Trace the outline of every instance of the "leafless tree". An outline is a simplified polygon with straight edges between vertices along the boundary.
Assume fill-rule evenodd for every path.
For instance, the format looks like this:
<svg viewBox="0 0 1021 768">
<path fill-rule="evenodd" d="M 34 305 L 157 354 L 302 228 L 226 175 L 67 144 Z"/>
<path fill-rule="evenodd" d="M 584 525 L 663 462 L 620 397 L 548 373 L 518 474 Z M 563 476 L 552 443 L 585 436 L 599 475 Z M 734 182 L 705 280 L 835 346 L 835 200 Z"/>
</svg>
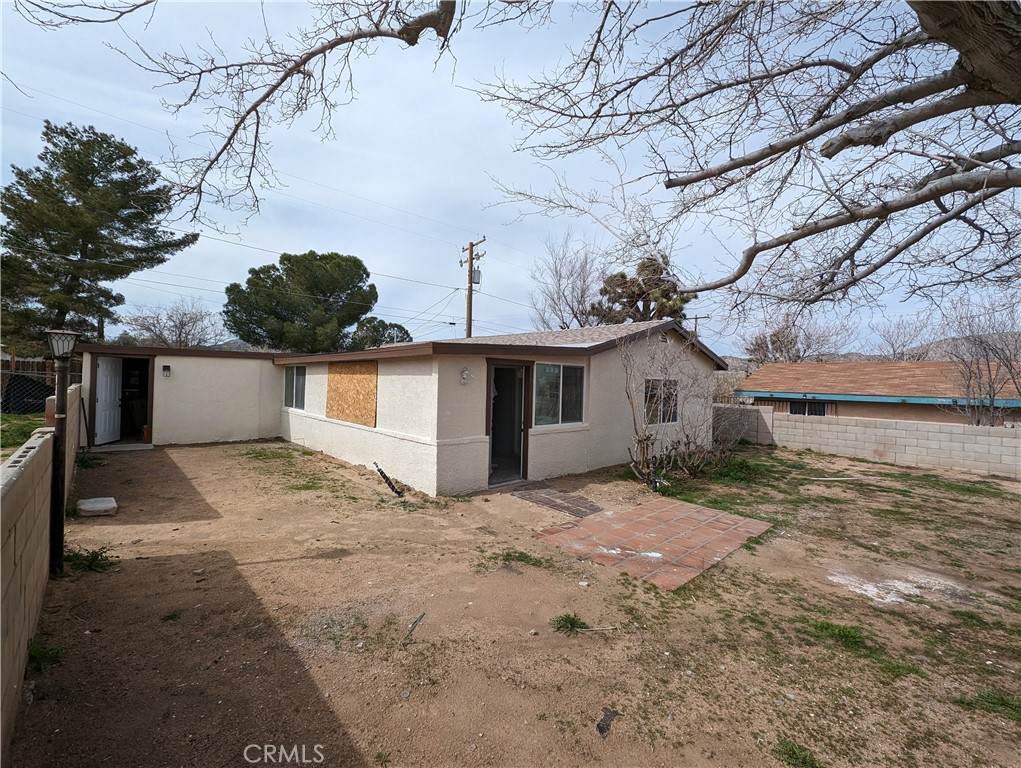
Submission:
<svg viewBox="0 0 1021 768">
<path fill-rule="evenodd" d="M 734 2 L 661 4 L 609 3 L 590 9 L 591 36 L 563 65 L 523 83 L 504 81 L 482 88 L 485 97 L 501 102 L 525 131 L 523 146 L 548 161 L 587 151 L 597 152 L 620 168 L 620 184 L 586 193 L 559 181 L 549 194 L 522 193 L 517 196 L 547 210 L 590 216 L 638 254 L 674 241 L 694 213 L 742 234 L 746 247 L 721 259 L 725 275 L 716 280 L 685 273 L 675 275 L 685 293 L 729 288 L 738 303 L 750 296 L 800 304 L 847 299 L 873 300 L 896 284 L 911 294 L 937 298 L 963 285 L 1017 281 L 1021 273 L 1019 205 L 1021 138 L 1021 5 L 1017 2 Z M 214 40 L 204 47 L 163 52 L 136 49 L 134 60 L 181 90 L 171 109 L 205 108 L 212 148 L 207 154 L 178 160 L 196 214 L 206 198 L 223 204 L 255 200 L 258 184 L 273 181 L 265 144 L 271 127 L 315 111 L 328 137 L 333 110 L 352 98 L 353 62 L 379 44 L 415 45 L 428 34 L 444 52 L 457 32 L 518 19 L 535 24 L 546 22 L 552 2 L 499 0 L 480 4 L 313 0 L 309 24 L 289 37 L 250 41 L 243 51 L 223 51 Z M 18 10 L 38 23 L 56 26 L 79 21 L 110 21 L 152 6 L 149 0 L 17 0 Z"/>
<path fill-rule="evenodd" d="M 181 299 L 168 306 L 148 307 L 137 313 L 124 317 L 122 321 L 131 334 L 140 344 L 161 347 L 182 348 L 214 346 L 228 340 L 229 336 L 223 327 L 219 314 L 205 309 L 198 299 Z"/>
<path fill-rule="evenodd" d="M 872 354 L 876 354 L 889 361 L 923 361 L 930 358 L 934 341 L 938 332 L 939 324 L 932 312 L 921 312 L 915 315 L 898 317 L 869 324 L 875 339 L 868 349 Z"/>
<path fill-rule="evenodd" d="M 911 293 L 937 297 L 957 285 L 1016 280 L 1021 260 L 1018 203 L 1021 170 L 1012 163 L 1021 150 L 1021 7 L 1015 2 L 912 2 L 906 3 L 728 2 L 645 7 L 607 3 L 586 45 L 560 70 L 524 83 L 503 81 L 490 92 L 527 131 L 526 146 L 547 161 L 594 149 L 621 159 L 644 155 L 645 165 L 608 194 L 580 193 L 560 182 L 547 194 L 524 192 L 517 196 L 544 211 L 589 215 L 627 240 L 648 232 L 673 233 L 694 214 L 705 214 L 742 232 L 747 244 L 718 280 L 678 274 L 683 291 L 701 292 L 730 287 L 738 303 L 752 295 L 801 305 L 846 298 L 873 299 L 896 283 Z M 634 212 L 654 207 L 658 230 Z M 660 183 L 677 194 L 670 200 L 655 190 Z"/>
<path fill-rule="evenodd" d="M 531 276 L 533 287 L 529 298 L 532 310 L 532 323 L 537 330 L 565 329 L 590 326 L 597 324 L 590 311 L 599 296 L 599 290 L 603 280 L 602 258 L 591 246 L 577 242 L 568 231 L 560 241 L 551 237 L 546 243 L 546 256 L 533 262 Z"/>
<path fill-rule="evenodd" d="M 850 317 L 822 319 L 804 311 L 792 311 L 766 317 L 761 329 L 740 335 L 743 351 L 754 364 L 758 366 L 768 363 L 790 363 L 821 360 L 846 350 L 854 341 L 857 335 L 856 322 Z"/>
<path fill-rule="evenodd" d="M 1007 292 L 1001 295 L 987 295 L 959 300 L 947 307 L 944 318 L 945 354 L 953 362 L 957 380 L 954 384 L 962 395 L 950 409 L 964 414 L 970 424 L 991 426 L 1001 424 L 1006 413 L 1018 411 L 1004 402 L 1021 400 L 1021 307 L 1016 296 Z"/>
<path fill-rule="evenodd" d="M 729 429 L 717 419 L 715 426 L 713 405 L 716 383 L 712 368 L 699 361 L 705 359 L 694 344 L 671 333 L 662 338 L 657 332 L 617 342 L 625 377 L 625 390 L 632 418 L 633 438 L 629 449 L 630 465 L 636 476 L 651 485 L 656 467 L 686 477 L 697 476 L 716 466 L 733 452 L 740 436 L 737 430 Z M 725 418 L 737 418 L 731 411 Z"/>
</svg>

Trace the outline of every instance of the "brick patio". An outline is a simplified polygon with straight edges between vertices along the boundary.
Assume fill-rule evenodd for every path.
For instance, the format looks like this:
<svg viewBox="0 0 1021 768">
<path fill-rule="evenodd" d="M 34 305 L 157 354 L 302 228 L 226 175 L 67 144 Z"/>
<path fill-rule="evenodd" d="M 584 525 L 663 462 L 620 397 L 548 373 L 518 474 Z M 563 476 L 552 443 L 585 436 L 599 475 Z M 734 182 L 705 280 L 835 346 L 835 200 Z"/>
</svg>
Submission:
<svg viewBox="0 0 1021 768">
<path fill-rule="evenodd" d="M 665 590 L 677 588 L 724 558 L 750 538 L 762 534 L 771 527 L 768 523 L 661 497 L 624 512 L 601 512 L 586 518 L 539 531 L 536 536 L 578 556 L 648 581 Z"/>
</svg>

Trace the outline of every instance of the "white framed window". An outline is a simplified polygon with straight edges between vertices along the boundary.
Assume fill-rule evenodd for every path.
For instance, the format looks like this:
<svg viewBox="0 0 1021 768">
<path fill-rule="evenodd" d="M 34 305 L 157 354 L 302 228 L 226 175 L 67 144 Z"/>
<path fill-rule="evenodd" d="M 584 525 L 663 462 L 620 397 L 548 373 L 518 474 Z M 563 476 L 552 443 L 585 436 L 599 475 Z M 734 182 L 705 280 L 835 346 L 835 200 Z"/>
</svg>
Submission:
<svg viewBox="0 0 1021 768">
<path fill-rule="evenodd" d="M 582 366 L 536 363 L 535 369 L 534 422 L 535 426 L 569 423 L 583 422 L 583 404 L 584 370 Z"/>
<path fill-rule="evenodd" d="M 284 406 L 303 410 L 305 406 L 305 390 L 306 366 L 285 366 L 285 379 Z"/>
<path fill-rule="evenodd" d="M 679 385 L 677 380 L 671 379 L 646 379 L 644 397 L 645 403 L 646 419 L 648 424 L 669 424 L 678 422 Z"/>
</svg>

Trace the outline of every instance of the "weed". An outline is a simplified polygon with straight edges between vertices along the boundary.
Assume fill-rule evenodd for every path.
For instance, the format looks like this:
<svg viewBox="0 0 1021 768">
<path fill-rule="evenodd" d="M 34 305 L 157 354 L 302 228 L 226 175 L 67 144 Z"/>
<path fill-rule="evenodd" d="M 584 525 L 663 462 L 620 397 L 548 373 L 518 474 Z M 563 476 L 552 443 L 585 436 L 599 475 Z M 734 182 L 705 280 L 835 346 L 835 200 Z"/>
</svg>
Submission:
<svg viewBox="0 0 1021 768">
<path fill-rule="evenodd" d="M 389 753 L 381 750 L 376 753 L 374 757 L 374 763 L 380 766 L 385 766 L 389 765 L 391 757 Z"/>
<path fill-rule="evenodd" d="M 951 700 L 956 704 L 967 709 L 976 709 L 1004 716 L 1021 724 L 1021 698 L 992 692 L 980 692 L 974 698 L 959 698 Z"/>
<path fill-rule="evenodd" d="M 565 613 L 554 617 L 550 620 L 550 624 L 554 631 L 570 636 L 577 634 L 579 630 L 588 629 L 589 625 L 585 622 L 576 614 L 569 614 Z"/>
<path fill-rule="evenodd" d="M 82 448 L 77 453 L 75 457 L 75 464 L 78 469 L 85 470 L 105 465 L 106 462 L 86 448 Z"/>
<path fill-rule="evenodd" d="M 48 646 L 31 637 L 28 641 L 28 656 L 26 668 L 26 675 L 33 675 L 39 674 L 49 667 L 59 663 L 64 652 L 63 648 Z"/>
<path fill-rule="evenodd" d="M 536 567 L 542 567 L 546 564 L 542 559 L 525 552 L 518 550 L 504 550 L 503 552 L 491 554 L 489 558 L 498 560 L 503 563 L 509 563 L 516 562 Z"/>
<path fill-rule="evenodd" d="M 762 535 L 753 536 L 742 543 L 741 547 L 746 550 L 754 554 L 757 552 L 757 547 L 762 545 L 766 542 Z"/>
<path fill-rule="evenodd" d="M 716 469 L 711 475 L 711 479 L 726 483 L 749 484 L 759 482 L 766 473 L 763 466 L 743 458 L 733 458 Z"/>
<path fill-rule="evenodd" d="M 823 768 L 823 764 L 815 756 L 811 751 L 786 738 L 780 737 L 772 753 L 783 763 L 790 768 Z"/>
<path fill-rule="evenodd" d="M 182 615 L 180 610 L 174 610 L 164 615 L 159 619 L 163 622 L 175 621 L 179 619 Z"/>
<path fill-rule="evenodd" d="M 65 563 L 76 570 L 87 570 L 97 572 L 104 572 L 111 566 L 113 561 L 107 553 L 110 549 L 104 546 L 94 550 L 86 550 L 81 548 L 69 547 L 65 549 L 64 557 Z"/>
</svg>

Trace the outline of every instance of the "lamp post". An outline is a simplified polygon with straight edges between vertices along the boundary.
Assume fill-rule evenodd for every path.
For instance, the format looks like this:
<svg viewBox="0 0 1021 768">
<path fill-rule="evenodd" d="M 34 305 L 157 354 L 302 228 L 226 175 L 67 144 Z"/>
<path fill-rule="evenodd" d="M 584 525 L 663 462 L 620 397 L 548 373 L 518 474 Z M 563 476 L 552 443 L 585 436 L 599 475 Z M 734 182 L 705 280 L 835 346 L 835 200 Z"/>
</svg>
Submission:
<svg viewBox="0 0 1021 768">
<path fill-rule="evenodd" d="M 54 360 L 55 379 L 54 448 L 51 479 L 50 530 L 50 575 L 60 575 L 63 571 L 65 508 L 65 448 L 67 397 L 67 376 L 69 365 L 79 333 L 65 330 L 46 330 L 49 347 Z"/>
</svg>

